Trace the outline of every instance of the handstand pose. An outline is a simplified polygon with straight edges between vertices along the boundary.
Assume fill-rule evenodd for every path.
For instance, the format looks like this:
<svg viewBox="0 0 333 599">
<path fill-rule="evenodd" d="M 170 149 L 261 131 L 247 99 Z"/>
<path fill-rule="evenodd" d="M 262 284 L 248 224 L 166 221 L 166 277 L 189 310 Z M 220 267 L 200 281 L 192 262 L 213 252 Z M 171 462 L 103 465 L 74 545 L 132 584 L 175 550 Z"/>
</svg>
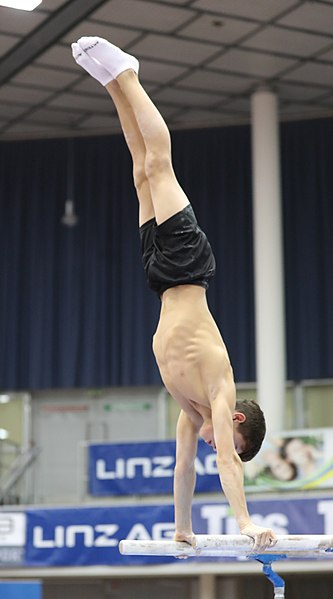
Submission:
<svg viewBox="0 0 333 599">
<path fill-rule="evenodd" d="M 237 402 L 233 374 L 226 347 L 207 305 L 206 292 L 209 280 L 215 273 L 215 260 L 207 238 L 198 225 L 189 200 L 177 181 L 172 165 L 170 134 L 164 120 L 141 85 L 138 78 L 139 63 L 137 59 L 99 37 L 82 37 L 72 47 L 74 59 L 92 76 L 105 86 L 116 107 L 124 135 L 133 160 L 134 183 L 139 201 L 139 223 L 144 267 L 150 287 L 159 294 L 161 301 L 160 319 L 153 340 L 153 349 L 163 382 L 170 393 L 181 407 L 176 434 L 176 462 L 174 478 L 175 540 L 182 540 L 195 545 L 195 536 L 192 530 L 191 507 L 195 481 L 194 465 L 199 435 L 217 451 L 217 464 L 222 487 L 232 509 L 241 533 L 255 539 L 255 550 L 267 548 L 276 539 L 273 530 L 254 525 L 250 519 L 244 494 L 242 461 L 250 460 L 260 448 L 265 432 L 265 421 L 259 406 L 253 402 Z"/>
</svg>

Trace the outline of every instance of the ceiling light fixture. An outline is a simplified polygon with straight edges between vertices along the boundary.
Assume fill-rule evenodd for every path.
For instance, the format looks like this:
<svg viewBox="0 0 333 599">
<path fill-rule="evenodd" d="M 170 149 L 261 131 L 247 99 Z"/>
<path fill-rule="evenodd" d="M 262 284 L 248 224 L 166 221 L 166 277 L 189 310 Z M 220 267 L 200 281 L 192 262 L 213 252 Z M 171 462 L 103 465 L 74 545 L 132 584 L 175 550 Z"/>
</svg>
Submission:
<svg viewBox="0 0 333 599">
<path fill-rule="evenodd" d="M 78 217 L 75 213 L 74 202 L 71 200 L 66 200 L 65 205 L 65 212 L 61 220 L 62 224 L 69 227 L 72 227 L 76 225 L 78 221 Z"/>
<path fill-rule="evenodd" d="M 65 212 L 61 220 L 62 224 L 69 227 L 72 227 L 76 225 L 78 221 L 78 217 L 75 212 L 74 201 L 72 198 L 74 197 L 74 143 L 73 139 L 69 139 L 67 146 L 67 198 L 68 198 L 65 202 Z"/>
<path fill-rule="evenodd" d="M 42 0 L 0 0 L 0 6 L 1 6 L 22 10 L 31 11 L 35 9 L 36 7 L 42 3 Z"/>
</svg>

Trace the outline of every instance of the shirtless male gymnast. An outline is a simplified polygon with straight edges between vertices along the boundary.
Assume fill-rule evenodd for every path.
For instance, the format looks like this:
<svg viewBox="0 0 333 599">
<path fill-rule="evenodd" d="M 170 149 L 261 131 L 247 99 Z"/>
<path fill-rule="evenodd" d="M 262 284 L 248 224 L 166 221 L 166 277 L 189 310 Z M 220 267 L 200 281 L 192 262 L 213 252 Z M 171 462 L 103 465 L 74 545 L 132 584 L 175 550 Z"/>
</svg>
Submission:
<svg viewBox="0 0 333 599">
<path fill-rule="evenodd" d="M 216 450 L 218 469 L 222 487 L 232 509 L 241 533 L 252 537 L 255 541 L 254 551 L 263 550 L 276 541 L 272 530 L 255 525 L 250 520 L 244 492 L 242 462 L 250 459 L 259 451 L 265 432 L 265 421 L 259 406 L 253 402 L 237 402 L 232 370 L 226 348 L 216 324 L 207 306 L 206 293 L 208 282 L 215 272 L 215 260 L 207 238 L 198 225 L 190 203 L 177 180 L 172 166 L 170 133 L 164 120 L 138 80 L 138 60 L 102 38 L 96 37 L 83 37 L 71 45 L 75 61 L 106 88 L 116 107 L 126 142 L 133 160 L 133 178 L 139 201 L 139 223 L 144 266 L 150 287 L 159 294 L 161 301 L 160 319 L 153 340 L 153 349 L 162 379 L 167 389 L 181 407 L 176 434 L 176 462 L 174 478 L 175 540 L 182 540 L 195 545 L 195 536 L 192 531 L 191 508 L 195 482 L 194 464 L 199 435 Z"/>
</svg>

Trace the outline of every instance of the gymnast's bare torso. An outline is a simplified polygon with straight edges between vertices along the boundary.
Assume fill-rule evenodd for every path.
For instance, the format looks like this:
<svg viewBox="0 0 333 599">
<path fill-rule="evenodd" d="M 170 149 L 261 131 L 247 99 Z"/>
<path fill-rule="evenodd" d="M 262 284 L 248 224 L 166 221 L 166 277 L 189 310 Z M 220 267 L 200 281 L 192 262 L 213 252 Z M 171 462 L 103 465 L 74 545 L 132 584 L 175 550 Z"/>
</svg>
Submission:
<svg viewBox="0 0 333 599">
<path fill-rule="evenodd" d="M 163 382 L 172 396 L 189 416 L 198 429 L 202 424 L 203 420 L 207 420 L 211 413 L 211 403 L 219 390 L 229 385 L 234 385 L 232 370 L 226 348 L 217 326 L 208 308 L 205 288 L 195 285 L 182 285 L 167 289 L 163 294 L 159 323 L 153 341 L 153 349 Z"/>
</svg>

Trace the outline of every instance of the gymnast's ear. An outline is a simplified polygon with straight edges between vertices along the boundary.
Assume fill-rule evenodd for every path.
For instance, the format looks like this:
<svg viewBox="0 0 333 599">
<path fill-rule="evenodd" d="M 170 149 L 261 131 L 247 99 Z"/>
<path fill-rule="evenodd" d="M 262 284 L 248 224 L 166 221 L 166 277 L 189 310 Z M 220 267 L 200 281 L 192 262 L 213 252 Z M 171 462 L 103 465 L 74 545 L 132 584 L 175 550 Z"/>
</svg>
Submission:
<svg viewBox="0 0 333 599">
<path fill-rule="evenodd" d="M 233 415 L 233 421 L 235 421 L 239 423 L 241 423 L 245 422 L 246 418 L 246 415 L 244 413 L 237 411 L 235 411 Z"/>
</svg>

